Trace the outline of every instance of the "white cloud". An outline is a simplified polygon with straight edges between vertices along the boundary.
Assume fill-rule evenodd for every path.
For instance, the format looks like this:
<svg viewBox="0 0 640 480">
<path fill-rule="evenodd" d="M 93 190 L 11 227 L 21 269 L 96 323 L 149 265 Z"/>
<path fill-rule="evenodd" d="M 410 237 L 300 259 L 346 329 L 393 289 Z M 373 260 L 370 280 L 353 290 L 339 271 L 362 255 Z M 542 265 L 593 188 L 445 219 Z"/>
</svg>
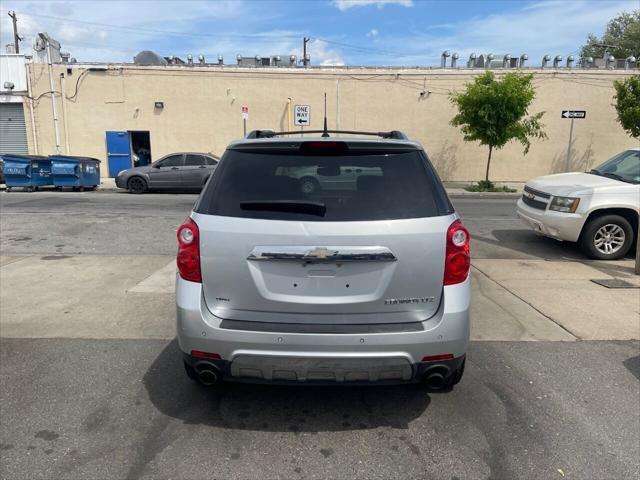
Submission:
<svg viewBox="0 0 640 480">
<path fill-rule="evenodd" d="M 413 0 L 333 0 L 333 4 L 341 11 L 345 11 L 351 8 L 358 7 L 374 5 L 380 8 L 386 5 L 392 5 L 390 4 L 400 5 L 405 7 L 409 7 L 413 6 Z"/>
<path fill-rule="evenodd" d="M 341 54 L 338 50 L 330 47 L 325 41 L 318 39 L 310 41 L 309 50 L 311 57 L 311 65 L 334 66 L 341 66 L 346 64 Z"/>
<path fill-rule="evenodd" d="M 379 35 L 379 31 L 376 29 L 371 29 L 366 35 L 366 37 L 373 38 L 371 37 L 376 37 Z"/>
<path fill-rule="evenodd" d="M 182 2 L 110 1 L 79 1 L 49 2 L 44 9 L 41 3 L 18 3 L 15 7 L 18 18 L 19 33 L 26 38 L 20 44 L 22 52 L 31 53 L 31 45 L 38 32 L 46 32 L 60 42 L 64 51 L 68 51 L 80 61 L 118 62 L 130 61 L 137 52 L 144 49 L 156 50 L 163 55 L 173 54 L 173 49 L 187 51 L 210 40 L 206 35 L 199 37 L 194 25 L 198 22 L 209 23 L 225 23 L 233 19 L 241 19 L 248 32 L 254 32 L 259 26 L 256 19 L 246 18 L 246 4 L 241 0 L 221 0 L 216 2 L 198 1 Z M 3 3 L 0 7 L 0 44 L 3 50 L 5 44 L 13 42 L 11 20 L 7 15 L 7 8 Z M 178 32 L 193 32 L 192 34 L 176 35 L 163 33 L 163 31 Z"/>
<path fill-rule="evenodd" d="M 370 57 L 369 62 L 409 65 L 433 65 L 439 63 L 440 54 L 445 50 L 459 53 L 461 60 L 458 64 L 463 66 L 470 53 L 485 54 L 489 53 L 519 55 L 525 53 L 529 55 L 529 65 L 536 66 L 540 64 L 543 55 L 576 55 L 589 33 L 602 34 L 608 21 L 622 11 L 637 8 L 637 0 L 608 2 L 590 2 L 584 1 L 564 2 L 541 2 L 504 13 L 495 14 L 463 20 L 454 25 L 446 25 L 442 30 L 434 31 L 433 26 L 428 26 L 418 31 L 414 30 L 407 35 L 385 35 L 385 44 L 388 50 L 401 51 L 404 55 L 394 58 L 388 56 Z"/>
</svg>

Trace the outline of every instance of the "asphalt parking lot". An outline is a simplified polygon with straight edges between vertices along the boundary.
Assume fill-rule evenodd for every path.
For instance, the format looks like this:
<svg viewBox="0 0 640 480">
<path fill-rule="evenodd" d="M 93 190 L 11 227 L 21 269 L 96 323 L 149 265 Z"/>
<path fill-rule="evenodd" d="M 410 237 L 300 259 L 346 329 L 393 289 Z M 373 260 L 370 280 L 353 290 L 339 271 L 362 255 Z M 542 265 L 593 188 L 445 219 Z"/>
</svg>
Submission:
<svg viewBox="0 0 640 480">
<path fill-rule="evenodd" d="M 77 193 L 43 192 L 36 194 L 14 192 L 1 194 L 0 238 L 3 254 L 35 254 L 56 253 L 60 254 L 173 255 L 176 249 L 174 233 L 178 225 L 186 218 L 198 196 L 191 194 L 162 194 L 132 195 L 122 192 Z M 515 215 L 515 198 L 481 198 L 473 196 L 453 197 L 453 203 L 472 233 L 473 258 L 494 258 L 517 259 L 521 258 L 584 259 L 582 255 L 574 246 L 537 236 L 523 226 Z"/>
<path fill-rule="evenodd" d="M 638 290 L 619 292 L 597 290 L 588 279 L 602 275 L 631 277 L 631 260 L 612 263 L 587 261 L 575 247 L 535 236 L 515 218 L 513 198 L 453 198 L 453 202 L 473 235 L 474 283 L 474 325 L 465 378 L 452 392 L 430 393 L 417 386 L 371 387 L 287 387 L 236 384 L 218 391 L 202 389 L 184 377 L 173 332 L 172 259 L 176 229 L 189 212 L 196 195 L 131 195 L 120 193 L 0 193 L 0 285 L 0 477 L 8 479 L 35 478 L 403 478 L 636 478 L 640 473 L 640 361 Z M 605 305 L 598 311 L 581 292 Z"/>
</svg>

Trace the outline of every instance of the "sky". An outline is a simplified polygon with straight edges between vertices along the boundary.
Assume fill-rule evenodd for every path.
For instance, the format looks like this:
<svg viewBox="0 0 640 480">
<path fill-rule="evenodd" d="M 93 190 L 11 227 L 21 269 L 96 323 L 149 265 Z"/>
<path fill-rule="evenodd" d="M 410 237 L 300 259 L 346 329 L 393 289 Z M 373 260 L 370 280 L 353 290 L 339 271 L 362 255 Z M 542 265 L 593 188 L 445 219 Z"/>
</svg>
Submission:
<svg viewBox="0 0 640 480">
<path fill-rule="evenodd" d="M 18 17 L 18 31 L 25 39 L 21 44 L 22 53 L 30 51 L 34 36 L 43 30 L 61 43 L 63 51 L 67 51 L 80 62 L 130 62 L 140 50 L 152 50 L 164 56 L 204 55 L 212 63 L 222 54 L 226 63 L 234 64 L 237 53 L 246 56 L 296 55 L 301 58 L 303 36 L 308 37 L 312 65 L 363 65 L 418 66 L 439 65 L 441 53 L 445 50 L 458 53 L 463 62 L 471 53 L 519 56 L 525 53 L 529 55 L 531 65 L 539 65 L 544 55 L 576 55 L 589 33 L 602 34 L 608 21 L 618 13 L 640 8 L 638 0 L 590 0 L 515 1 L 452 0 L 446 1 L 416 0 L 308 0 L 126 1 L 36 1 L 0 0 L 0 37 L 2 48 L 13 41 L 11 21 L 6 12 L 14 10 Z"/>
</svg>

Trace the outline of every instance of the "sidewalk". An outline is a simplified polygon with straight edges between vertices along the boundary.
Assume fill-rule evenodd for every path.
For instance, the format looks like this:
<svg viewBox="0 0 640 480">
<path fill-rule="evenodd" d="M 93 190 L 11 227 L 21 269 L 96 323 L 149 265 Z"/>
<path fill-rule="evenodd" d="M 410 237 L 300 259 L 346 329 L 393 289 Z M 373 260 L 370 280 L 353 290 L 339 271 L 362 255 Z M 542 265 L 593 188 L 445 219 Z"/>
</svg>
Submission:
<svg viewBox="0 0 640 480">
<path fill-rule="evenodd" d="M 626 260 L 613 262 L 595 261 L 580 262 L 568 261 L 479 259 L 472 262 L 474 267 L 479 273 L 531 307 L 577 339 L 588 340 L 617 340 L 640 339 L 640 276 L 634 275 L 634 260 Z M 594 280 L 623 280 L 630 286 L 626 288 L 608 288 L 594 282 Z"/>
<path fill-rule="evenodd" d="M 175 309 L 174 302 L 175 260 L 174 256 L 102 256 L 83 255 L 79 256 L 0 256 L 0 274 L 4 281 L 0 294 L 0 329 L 3 337 L 46 338 L 58 337 L 81 338 L 173 338 L 175 334 Z M 591 280 L 619 278 L 640 287 L 640 277 L 633 275 L 633 261 L 612 262 L 577 262 L 532 260 L 474 260 L 472 272 L 472 339 L 502 341 L 640 340 L 640 288 L 611 289 L 596 284 Z"/>
</svg>

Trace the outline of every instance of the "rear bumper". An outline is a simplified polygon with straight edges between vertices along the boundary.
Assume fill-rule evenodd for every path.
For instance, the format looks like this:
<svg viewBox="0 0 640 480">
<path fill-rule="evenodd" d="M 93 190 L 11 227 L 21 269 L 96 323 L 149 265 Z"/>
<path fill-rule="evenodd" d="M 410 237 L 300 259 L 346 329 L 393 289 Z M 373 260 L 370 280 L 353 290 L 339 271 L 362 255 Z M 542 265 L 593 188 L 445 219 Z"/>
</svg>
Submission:
<svg viewBox="0 0 640 480">
<path fill-rule="evenodd" d="M 209 368 L 213 367 L 220 372 L 224 380 L 245 383 L 272 383 L 288 385 L 294 384 L 315 385 L 334 385 L 338 384 L 353 385 L 382 384 L 415 383 L 420 382 L 427 371 L 437 370 L 443 373 L 446 379 L 455 374 L 461 367 L 466 359 L 466 355 L 453 359 L 434 362 L 422 362 L 411 365 L 396 364 L 392 362 L 386 364 L 381 368 L 362 362 L 358 365 L 347 365 L 341 358 L 336 361 L 341 363 L 327 362 L 327 358 L 317 358 L 305 359 L 307 363 L 304 368 L 300 368 L 300 358 L 282 357 L 276 360 L 287 364 L 261 359 L 254 364 L 243 363 L 238 366 L 239 360 L 232 362 L 225 360 L 199 358 L 183 352 L 183 361 L 197 371 L 202 368 Z M 238 375 L 239 369 L 252 369 L 245 375 Z M 402 372 L 407 372 L 406 378 L 401 377 Z M 297 363 L 296 368 L 292 369 L 293 362 Z"/>
<path fill-rule="evenodd" d="M 178 276 L 176 282 L 177 334 L 180 347 L 188 364 L 193 365 L 197 362 L 190 354 L 193 350 L 219 354 L 222 360 L 206 360 L 217 364 L 226 379 L 241 381 L 263 381 L 321 383 L 411 382 L 420 378 L 425 369 L 441 365 L 448 370 L 457 368 L 464 358 L 469 339 L 470 278 L 458 285 L 445 287 L 438 311 L 432 318 L 423 322 L 419 331 L 390 331 L 371 333 L 303 333 L 239 330 L 227 327 L 221 328 L 223 320 L 211 314 L 204 301 L 201 284 L 186 281 Z M 421 363 L 424 356 L 452 354 L 453 359 L 435 363 Z"/>
<path fill-rule="evenodd" d="M 562 240 L 574 242 L 578 240 L 585 220 L 581 214 L 574 213 L 574 214 L 532 208 L 519 199 L 517 202 L 517 215 L 524 223 L 538 233 L 558 240 Z"/>
</svg>

